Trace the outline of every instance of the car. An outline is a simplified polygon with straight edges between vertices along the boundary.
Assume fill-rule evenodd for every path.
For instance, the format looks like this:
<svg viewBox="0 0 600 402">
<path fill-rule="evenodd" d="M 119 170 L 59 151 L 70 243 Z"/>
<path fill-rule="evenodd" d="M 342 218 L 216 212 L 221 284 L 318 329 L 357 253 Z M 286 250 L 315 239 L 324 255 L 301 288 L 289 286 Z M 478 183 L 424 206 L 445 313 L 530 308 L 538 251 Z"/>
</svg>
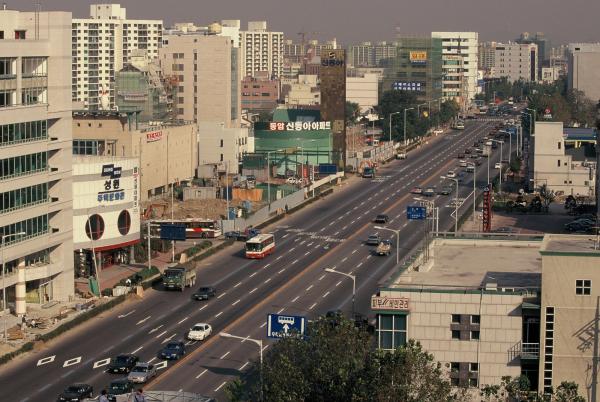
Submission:
<svg viewBox="0 0 600 402">
<path fill-rule="evenodd" d="M 504 227 L 500 227 L 492 231 L 495 233 L 515 233 L 515 229 L 511 228 L 513 227 L 503 226 Z"/>
<path fill-rule="evenodd" d="M 470 158 L 473 159 L 478 159 L 479 157 L 479 155 L 475 153 L 474 153 L 470 155 Z"/>
<path fill-rule="evenodd" d="M 595 225 L 595 221 L 590 219 L 583 218 L 579 218 L 574 220 L 570 223 L 577 223 L 583 225 L 589 226 L 590 228 Z"/>
<path fill-rule="evenodd" d="M 460 153 L 457 155 L 457 159 L 461 159 L 465 157 L 464 153 Z"/>
<path fill-rule="evenodd" d="M 468 165 L 465 170 L 467 170 L 465 171 L 471 173 L 475 172 L 475 167 L 472 165 Z"/>
<path fill-rule="evenodd" d="M 119 355 L 112 359 L 107 368 L 107 372 L 112 373 L 129 373 L 135 366 L 139 360 L 139 358 L 132 354 L 123 354 Z"/>
<path fill-rule="evenodd" d="M 204 323 L 196 323 L 189 331 L 186 337 L 190 340 L 200 341 L 204 340 L 209 337 L 212 333 L 212 329 L 211 325 Z"/>
<path fill-rule="evenodd" d="M 400 152 L 396 154 L 396 159 L 402 160 L 407 158 L 405 157 L 407 156 L 405 152 Z"/>
<path fill-rule="evenodd" d="M 159 358 L 167 360 L 177 360 L 181 358 L 185 355 L 185 344 L 180 341 L 169 341 L 165 346 L 159 353 Z"/>
<path fill-rule="evenodd" d="M 369 245 L 373 245 L 378 246 L 381 240 L 379 234 L 374 233 L 376 234 L 373 234 L 369 235 L 366 241 L 366 244 Z"/>
<path fill-rule="evenodd" d="M 497 169 L 501 169 L 502 166 L 500 162 L 496 162 L 494 168 Z"/>
<path fill-rule="evenodd" d="M 380 223 L 384 224 L 388 222 L 389 220 L 389 216 L 385 214 L 381 214 L 377 215 L 374 221 L 376 223 Z"/>
<path fill-rule="evenodd" d="M 155 377 L 157 373 L 154 365 L 149 363 L 142 363 L 138 362 L 134 368 L 132 369 L 127 378 L 133 383 L 144 383 L 148 381 L 152 378 Z"/>
<path fill-rule="evenodd" d="M 435 129 L 434 131 L 433 129 L 433 134 L 436 135 L 443 134 L 444 130 L 442 129 Z"/>
<path fill-rule="evenodd" d="M 210 286 L 203 286 L 205 287 L 201 287 L 193 294 L 193 298 L 197 300 L 207 300 L 213 297 L 215 297 L 216 293 L 216 291 L 214 287 Z"/>
<path fill-rule="evenodd" d="M 587 232 L 593 227 L 583 223 L 577 222 L 572 222 L 565 224 L 564 229 L 568 232 Z"/>
<path fill-rule="evenodd" d="M 388 256 L 391 252 L 391 241 L 389 240 L 382 240 L 377 247 L 375 254 L 382 256 L 384 255 Z"/>
<path fill-rule="evenodd" d="M 240 233 L 239 231 L 227 231 L 229 232 L 225 232 L 224 235 L 225 239 L 232 239 L 236 240 Z"/>
<path fill-rule="evenodd" d="M 450 195 L 452 191 L 452 188 L 449 186 L 444 186 L 440 189 L 439 194 L 442 195 Z"/>
<path fill-rule="evenodd" d="M 471 152 L 471 150 L 469 149 L 465 149 L 464 154 L 470 154 Z"/>
<path fill-rule="evenodd" d="M 449 171 L 448 172 L 446 176 L 449 178 L 456 178 L 456 174 L 455 171 L 451 170 Z"/>
<path fill-rule="evenodd" d="M 459 162 L 459 166 L 462 167 L 466 167 L 467 165 L 467 161 L 465 160 L 460 160 Z"/>
<path fill-rule="evenodd" d="M 132 392 L 134 388 L 134 384 L 125 377 L 125 378 L 118 379 L 111 381 L 108 387 L 107 386 L 108 400 L 111 402 L 117 402 L 117 396 L 127 394 Z"/>
<path fill-rule="evenodd" d="M 479 145 L 479 141 L 475 141 L 473 144 L 473 147 L 478 147 Z"/>
<path fill-rule="evenodd" d="M 483 154 L 483 149 L 481 148 L 476 148 L 475 151 L 477 154 Z"/>
<path fill-rule="evenodd" d="M 481 159 L 477 158 L 479 159 L 475 159 L 475 161 L 474 161 L 477 166 L 480 166 L 482 163 Z"/>
<path fill-rule="evenodd" d="M 58 396 L 57 401 L 61 402 L 66 401 L 80 402 L 88 398 L 92 398 L 93 394 L 93 388 L 91 385 L 80 383 L 71 385 L 64 389 L 62 393 Z"/>
<path fill-rule="evenodd" d="M 416 186 L 412 188 L 410 192 L 413 194 L 422 194 L 423 190 L 422 187 L 418 186 Z"/>
<path fill-rule="evenodd" d="M 429 196 L 434 196 L 436 192 L 435 189 L 436 188 L 432 186 L 429 186 L 423 191 L 423 195 L 426 196 L 431 197 Z"/>
</svg>

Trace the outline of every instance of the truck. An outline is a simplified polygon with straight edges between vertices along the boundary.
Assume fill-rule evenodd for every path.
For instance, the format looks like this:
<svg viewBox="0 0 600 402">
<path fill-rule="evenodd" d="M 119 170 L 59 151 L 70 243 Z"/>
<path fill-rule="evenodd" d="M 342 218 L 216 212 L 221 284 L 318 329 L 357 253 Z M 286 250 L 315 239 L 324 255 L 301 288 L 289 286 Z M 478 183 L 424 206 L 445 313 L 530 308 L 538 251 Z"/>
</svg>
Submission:
<svg viewBox="0 0 600 402">
<path fill-rule="evenodd" d="M 483 150 L 482 156 L 487 157 L 489 157 L 491 154 L 491 150 L 493 142 L 489 141 L 485 143 L 482 148 Z"/>
<path fill-rule="evenodd" d="M 391 242 L 388 240 L 384 240 L 379 243 L 379 244 L 376 249 L 376 254 L 381 256 L 386 255 L 386 256 L 390 255 L 391 249 Z"/>
<path fill-rule="evenodd" d="M 194 266 L 176 264 L 169 267 L 163 272 L 162 278 L 164 289 L 176 289 L 182 292 L 184 291 L 185 287 L 191 287 L 195 285 L 196 279 L 196 272 Z"/>
</svg>

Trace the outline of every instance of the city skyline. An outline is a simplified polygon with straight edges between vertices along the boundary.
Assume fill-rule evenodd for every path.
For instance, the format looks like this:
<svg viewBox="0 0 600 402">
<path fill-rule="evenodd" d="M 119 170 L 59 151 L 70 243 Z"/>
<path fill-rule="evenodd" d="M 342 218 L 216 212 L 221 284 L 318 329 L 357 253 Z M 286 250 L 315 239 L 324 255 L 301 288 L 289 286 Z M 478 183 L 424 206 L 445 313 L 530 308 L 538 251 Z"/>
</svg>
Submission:
<svg viewBox="0 0 600 402">
<path fill-rule="evenodd" d="M 200 6 L 192 0 L 178 0 L 179 7 L 173 8 L 170 4 L 153 0 L 145 0 L 143 9 L 133 0 L 116 2 L 129 9 L 129 18 L 142 19 L 164 19 L 166 27 L 176 22 L 192 22 L 204 24 L 223 19 L 241 19 L 243 28 L 248 20 L 266 20 L 270 30 L 283 31 L 287 39 L 300 40 L 299 32 L 307 32 L 307 38 L 331 39 L 335 37 L 343 45 L 365 41 L 393 40 L 397 33 L 408 34 L 427 34 L 432 31 L 479 31 L 481 41 L 495 40 L 504 41 L 515 39 L 522 32 L 543 32 L 555 44 L 574 42 L 600 42 L 600 29 L 595 22 L 595 17 L 600 11 L 600 3 L 589 0 L 576 0 L 577 6 L 557 0 L 533 0 L 525 4 L 517 0 L 509 0 L 485 5 L 485 12 L 481 11 L 482 4 L 474 0 L 457 0 L 442 9 L 436 0 L 424 0 L 416 4 L 392 3 L 386 0 L 375 0 L 367 3 L 354 0 L 332 0 L 326 3 L 314 0 L 305 0 L 301 2 L 286 2 L 285 7 L 277 0 L 255 0 L 251 2 L 241 2 L 237 0 L 225 0 Z M 88 18 L 89 4 L 100 3 L 97 1 L 50 0 L 41 4 L 43 10 L 72 11 L 74 18 Z M 22 9 L 34 9 L 35 1 L 17 5 Z M 584 14 L 573 15 L 572 9 L 585 10 Z M 482 18 L 482 15 L 494 16 L 493 20 Z M 7 3 L 8 8 L 15 8 L 17 4 Z"/>
</svg>

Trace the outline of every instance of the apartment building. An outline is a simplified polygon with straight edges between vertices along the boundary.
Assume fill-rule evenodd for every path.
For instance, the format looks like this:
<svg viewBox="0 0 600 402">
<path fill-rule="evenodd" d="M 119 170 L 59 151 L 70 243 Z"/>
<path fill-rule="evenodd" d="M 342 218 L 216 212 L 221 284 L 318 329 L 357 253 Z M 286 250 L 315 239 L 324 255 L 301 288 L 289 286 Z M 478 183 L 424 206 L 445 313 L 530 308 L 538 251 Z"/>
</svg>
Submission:
<svg viewBox="0 0 600 402">
<path fill-rule="evenodd" d="M 244 77 L 241 83 L 241 105 L 243 109 L 252 112 L 271 111 L 277 106 L 279 95 L 280 84 L 279 79 L 269 79 L 265 73 L 262 77 L 258 74 L 254 77 Z"/>
<path fill-rule="evenodd" d="M 2 235 L 2 254 L 7 276 L 0 282 L 0 286 L 5 286 L 8 305 L 18 315 L 26 314 L 27 304 L 41 305 L 53 300 L 68 301 L 74 294 L 72 212 L 71 152 L 72 130 L 70 87 L 70 50 L 71 12 L 24 12 L 2 9 L 0 13 L 0 169 L 0 228 Z"/>
<path fill-rule="evenodd" d="M 495 64 L 495 52 L 496 42 L 485 42 L 479 44 L 478 49 L 478 69 L 483 71 L 485 77 L 489 76 L 494 68 Z"/>
<path fill-rule="evenodd" d="M 105 110 L 113 108 L 115 104 L 114 76 L 116 72 L 120 71 L 129 60 L 131 53 L 137 49 L 145 50 L 150 59 L 158 58 L 158 51 L 162 41 L 163 20 L 139 20 L 127 19 L 126 9 L 117 4 L 91 4 L 90 9 L 90 18 L 77 18 L 72 20 L 72 97 L 73 101 L 81 102 L 84 109 L 95 110 L 101 109 Z"/>
<path fill-rule="evenodd" d="M 506 78 L 511 82 L 522 80 L 526 82 L 537 82 L 539 77 L 538 72 L 538 52 L 537 45 L 533 43 L 523 44 L 510 42 L 505 44 L 501 43 L 496 43 L 494 49 L 494 65 L 491 77 L 496 78 Z"/>
<path fill-rule="evenodd" d="M 569 89 L 576 89 L 582 91 L 590 99 L 594 102 L 600 101 L 600 43 L 575 43 L 569 45 L 567 49 L 567 57 L 568 85 Z"/>
<path fill-rule="evenodd" d="M 395 58 L 397 53 L 397 43 L 393 42 L 393 43 L 383 41 L 374 44 L 370 42 L 364 42 L 360 44 L 352 45 L 348 46 L 348 65 L 355 67 L 380 67 L 389 65 L 391 59 Z"/>
<path fill-rule="evenodd" d="M 267 21 L 250 21 L 246 31 L 240 31 L 240 46 L 241 70 L 243 76 L 254 76 L 255 72 L 266 71 L 271 78 L 278 78 L 282 75 L 283 69 L 284 47 L 284 39 L 283 32 L 279 32 L 267 31 Z"/>
<path fill-rule="evenodd" d="M 432 37 L 438 38 L 442 38 L 442 70 L 443 74 L 442 89 L 442 96 L 446 99 L 455 99 L 465 110 L 477 94 L 478 51 L 479 47 L 478 36 L 478 32 L 432 32 Z"/>
</svg>

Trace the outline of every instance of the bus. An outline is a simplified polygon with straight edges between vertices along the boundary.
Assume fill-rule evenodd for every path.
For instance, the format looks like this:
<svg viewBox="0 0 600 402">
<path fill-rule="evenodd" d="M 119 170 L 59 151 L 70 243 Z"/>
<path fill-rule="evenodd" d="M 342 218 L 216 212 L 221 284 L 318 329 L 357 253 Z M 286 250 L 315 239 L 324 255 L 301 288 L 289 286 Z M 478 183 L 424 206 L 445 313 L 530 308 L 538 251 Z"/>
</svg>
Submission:
<svg viewBox="0 0 600 402">
<path fill-rule="evenodd" d="M 152 225 L 170 224 L 179 225 L 185 225 L 186 229 L 186 239 L 209 238 L 216 238 L 221 236 L 222 232 L 218 221 L 210 219 L 196 218 L 185 218 L 187 219 L 172 220 L 155 220 L 151 221 Z M 160 233 L 160 225 L 156 228 Z"/>
<path fill-rule="evenodd" d="M 246 249 L 245 254 L 246 258 L 253 259 L 258 259 L 263 258 L 268 255 L 273 253 L 275 249 L 275 243 L 273 234 L 267 234 L 260 234 L 246 241 Z"/>
</svg>

